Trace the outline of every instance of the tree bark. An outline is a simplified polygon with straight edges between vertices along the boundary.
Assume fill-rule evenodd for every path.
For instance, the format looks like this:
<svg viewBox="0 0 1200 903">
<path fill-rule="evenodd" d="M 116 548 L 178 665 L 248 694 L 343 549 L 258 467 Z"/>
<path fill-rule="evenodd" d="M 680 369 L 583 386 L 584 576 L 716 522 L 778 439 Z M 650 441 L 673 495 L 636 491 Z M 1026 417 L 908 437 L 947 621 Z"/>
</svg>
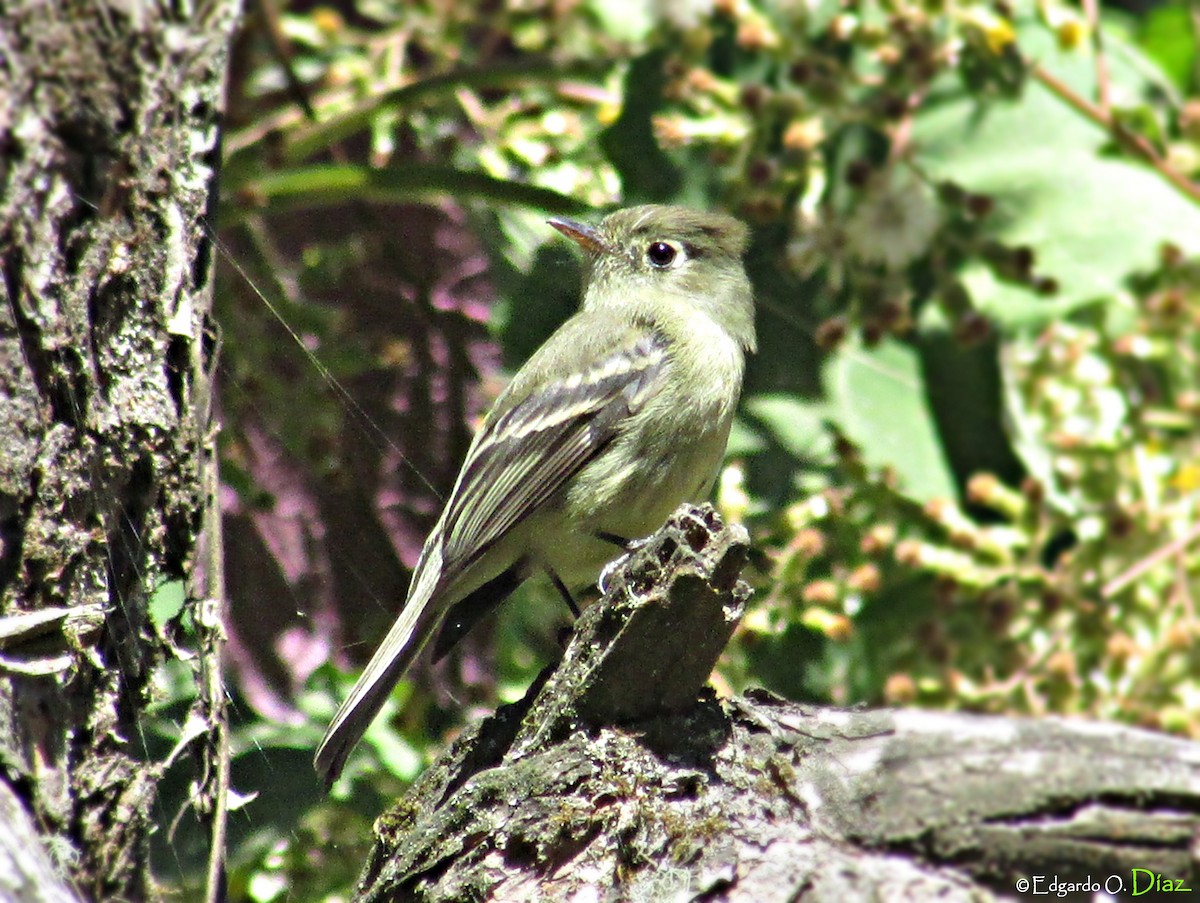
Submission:
<svg viewBox="0 0 1200 903">
<path fill-rule="evenodd" d="M 148 603 L 162 583 L 188 578 L 210 489 L 210 398 L 216 334 L 210 315 L 213 267 L 205 215 L 212 206 L 227 48 L 239 5 L 233 0 L 180 4 L 0 1 L 0 268 L 0 744 L 0 771 L 9 793 L 38 827 L 59 871 L 84 898 L 138 900 L 149 895 L 148 840 L 161 763 L 149 761 L 141 719 L 150 697 L 152 674 L 167 652 L 161 623 L 150 618 Z M 13 848 L 15 821 L 0 824 L 0 847 Z"/>
<path fill-rule="evenodd" d="M 1200 744 L 1121 726 L 1052 719 L 1027 720 L 932 712 L 825 709 L 799 705 L 759 692 L 724 701 L 700 690 L 750 590 L 736 579 L 747 550 L 743 531 L 722 527 L 711 509 L 684 510 L 626 563 L 609 593 L 583 616 L 562 662 L 526 695 L 462 738 L 376 826 L 376 848 L 356 891 L 358 900 L 726 900 L 730 901 L 991 900 L 1046 893 L 1057 899 L 1156 898 L 1166 880 L 1197 887 L 1200 826 Z"/>
</svg>

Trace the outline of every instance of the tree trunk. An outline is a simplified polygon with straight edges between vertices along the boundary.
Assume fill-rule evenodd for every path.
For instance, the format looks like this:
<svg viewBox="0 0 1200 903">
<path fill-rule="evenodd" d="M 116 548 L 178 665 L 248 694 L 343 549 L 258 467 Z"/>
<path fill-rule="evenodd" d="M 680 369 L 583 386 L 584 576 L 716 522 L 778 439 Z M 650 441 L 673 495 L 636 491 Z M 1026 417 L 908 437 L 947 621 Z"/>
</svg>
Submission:
<svg viewBox="0 0 1200 903">
<path fill-rule="evenodd" d="M 209 316 L 213 268 L 205 216 L 212 204 L 227 48 L 239 5 L 233 0 L 180 4 L 0 0 L 0 265 L 0 761 L 7 799 L 16 797 L 38 827 L 60 873 L 86 898 L 138 900 L 149 896 L 148 839 L 161 763 L 148 761 L 141 718 L 149 700 L 151 677 L 168 647 L 147 606 L 158 587 L 189 575 L 211 487 L 210 401 L 216 330 Z M 0 823 L 0 852 L 11 850 L 17 824 Z M 32 886 L 0 886 L 15 899 L 38 899 Z M 187 580 L 192 598 L 203 587 Z"/>
<path fill-rule="evenodd" d="M 750 590 L 736 579 L 747 550 L 744 531 L 722 528 L 710 509 L 680 513 L 627 563 L 609 594 L 584 614 L 562 662 L 519 703 L 507 707 L 460 740 L 376 826 L 376 848 L 357 889 L 358 900 L 720 900 L 731 901 L 984 900 L 1049 896 L 1055 899 L 1161 899 L 1163 887 L 1196 888 L 1200 882 L 1200 745 L 1118 725 L 912 711 L 833 710 L 797 705 L 761 692 L 722 701 L 700 690 Z"/>
</svg>

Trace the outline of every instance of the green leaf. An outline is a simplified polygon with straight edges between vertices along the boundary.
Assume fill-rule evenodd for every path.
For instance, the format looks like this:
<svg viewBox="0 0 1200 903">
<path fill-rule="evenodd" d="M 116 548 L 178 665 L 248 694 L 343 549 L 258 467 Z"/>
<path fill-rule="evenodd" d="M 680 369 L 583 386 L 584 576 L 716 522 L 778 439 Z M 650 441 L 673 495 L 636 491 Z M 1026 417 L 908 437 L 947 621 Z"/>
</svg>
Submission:
<svg viewBox="0 0 1200 903">
<path fill-rule="evenodd" d="M 621 176 L 626 202 L 662 202 L 674 196 L 683 184 L 681 174 L 657 143 L 651 121 L 661 104 L 665 78 L 663 71 L 665 53 L 656 50 L 639 58 L 633 62 L 625 79 L 623 108 L 616 122 L 601 134 L 601 147 Z"/>
<path fill-rule="evenodd" d="M 182 610 L 186 599 L 185 587 L 183 581 L 168 581 L 158 586 L 149 600 L 149 613 L 151 621 L 159 631 L 163 630 L 169 621 L 177 617 Z"/>
<path fill-rule="evenodd" d="M 826 464 L 833 463 L 832 441 L 826 426 L 827 415 L 825 404 L 805 401 L 794 396 L 765 394 L 749 399 L 745 405 L 746 412 L 759 423 L 779 444 L 787 452 L 795 458 Z"/>
<path fill-rule="evenodd" d="M 408 163 L 391 168 L 379 169 L 361 165 L 323 164 L 274 171 L 237 185 L 235 189 L 262 200 L 271 211 L 339 204 L 349 201 L 369 200 L 387 203 L 406 203 L 428 201 L 448 197 L 482 200 L 492 204 L 513 204 L 532 207 L 554 213 L 582 213 L 591 209 L 585 203 L 543 187 L 497 179 L 480 172 L 458 170 L 448 166 Z M 225 210 L 236 217 L 239 208 L 230 206 Z"/>
<path fill-rule="evenodd" d="M 294 164 L 326 151 L 332 146 L 369 129 L 378 116 L 389 111 L 409 110 L 424 105 L 452 99 L 455 91 L 465 88 L 478 91 L 515 89 L 524 85 L 559 82 L 565 79 L 594 77 L 603 73 L 610 64 L 605 62 L 575 61 L 564 63 L 538 58 L 489 63 L 485 66 L 455 69 L 414 81 L 389 91 L 368 96 L 348 108 L 315 122 L 306 122 L 282 134 L 281 157 L 285 163 Z M 244 134 L 235 133 L 229 140 L 227 171 L 237 168 L 236 158 L 257 146 L 259 122 Z"/>
<path fill-rule="evenodd" d="M 733 459 L 752 456 L 760 453 L 766 448 L 766 444 L 759 433 L 745 423 L 742 419 L 738 418 L 733 423 L 726 449 L 725 459 Z"/>
<path fill-rule="evenodd" d="M 981 106 L 961 90 L 943 102 L 931 104 L 917 118 L 914 134 L 918 166 L 933 179 L 954 181 L 970 191 L 991 196 L 996 204 L 986 223 L 989 235 L 1010 246 L 1027 245 L 1035 250 L 1034 273 L 1056 280 L 1057 292 L 1043 297 L 1029 287 L 1001 282 L 983 263 L 973 262 L 963 270 L 963 282 L 982 311 L 1009 329 L 1036 329 L 1083 306 L 1118 296 L 1131 274 L 1156 268 L 1162 244 L 1169 240 L 1188 253 L 1200 253 L 1200 208 L 1143 163 L 1102 155 L 1112 146 L 1109 134 L 1042 85 L 1031 80 L 1020 101 Z M 1023 28 L 1021 42 L 1029 56 L 1084 98 L 1094 97 L 1094 65 L 1088 51 L 1060 52 L 1043 28 Z M 1132 48 L 1109 41 L 1114 94 L 1129 106 L 1162 85 L 1146 76 L 1155 68 Z"/>
<path fill-rule="evenodd" d="M 910 347 L 889 338 L 871 350 L 849 341 L 823 367 L 823 380 L 828 398 L 827 415 L 861 451 L 865 463 L 871 468 L 890 467 L 899 475 L 901 492 L 919 501 L 956 497 L 956 488 L 934 421 L 918 356 Z"/>
<path fill-rule="evenodd" d="M 634 43 L 641 43 L 653 29 L 656 23 L 652 4 L 644 0 L 593 0 L 587 4 L 591 13 L 597 20 L 606 33 L 623 42 Z"/>
<path fill-rule="evenodd" d="M 964 346 L 946 328 L 927 322 L 932 318 L 922 315 L 914 344 L 919 353 L 930 405 L 937 423 L 941 445 L 959 486 L 978 471 L 988 472 L 1007 482 L 1018 484 L 1024 474 L 1021 461 L 1012 448 L 1009 431 L 1011 425 L 1006 421 L 1001 367 L 998 357 L 1003 345 L 995 335 L 986 341 Z M 929 304 L 923 314 L 937 309 Z"/>
<path fill-rule="evenodd" d="M 405 781 L 412 781 L 420 772 L 425 763 L 420 753 L 406 737 L 392 726 L 397 704 L 390 698 L 364 734 L 364 739 L 374 750 L 387 772 Z"/>
<path fill-rule="evenodd" d="M 530 270 L 511 279 L 512 284 L 506 287 L 506 300 L 496 313 L 496 324 L 500 333 L 505 365 L 514 369 L 528 359 L 570 315 L 577 310 L 582 292 L 582 276 L 577 254 L 562 240 L 552 240 L 537 250 Z"/>
<path fill-rule="evenodd" d="M 1181 91 L 1188 92 L 1192 84 L 1196 67 L 1197 41 L 1189 4 L 1176 0 L 1148 10 L 1141 22 L 1142 26 L 1138 35 L 1138 43 L 1161 67 Z"/>
</svg>

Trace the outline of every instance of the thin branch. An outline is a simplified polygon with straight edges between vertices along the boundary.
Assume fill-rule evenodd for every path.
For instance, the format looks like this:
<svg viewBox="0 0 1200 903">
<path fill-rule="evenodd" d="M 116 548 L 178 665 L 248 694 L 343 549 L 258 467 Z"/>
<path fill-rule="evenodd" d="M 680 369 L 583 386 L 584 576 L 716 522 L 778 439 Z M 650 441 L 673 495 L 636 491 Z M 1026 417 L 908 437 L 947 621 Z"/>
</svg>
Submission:
<svg viewBox="0 0 1200 903">
<path fill-rule="evenodd" d="M 483 200 L 493 205 L 507 204 L 535 208 L 554 213 L 578 214 L 589 210 L 589 206 L 581 201 L 540 186 L 494 178 L 482 172 L 461 170 L 448 166 L 424 163 L 407 163 L 382 170 L 358 165 L 320 164 L 270 172 L 236 187 L 275 212 L 297 207 L 310 208 L 363 200 L 385 203 L 411 203 L 446 197 Z M 227 225 L 245 214 L 243 208 L 226 208 L 223 212 Z"/>
<path fill-rule="evenodd" d="M 557 63 L 536 59 L 494 64 L 484 67 L 457 69 L 419 79 L 385 92 L 363 99 L 349 109 L 325 120 L 300 125 L 294 131 L 284 135 L 280 155 L 284 163 L 298 163 L 326 150 L 332 145 L 367 129 L 373 118 L 384 108 L 409 109 L 443 96 L 451 96 L 461 87 L 477 89 L 508 89 L 530 83 L 555 83 L 565 79 L 576 80 L 580 77 L 600 75 L 607 67 L 591 62 Z"/>
<path fill-rule="evenodd" d="M 1110 114 L 1096 104 L 1082 97 L 1071 88 L 1039 65 L 1031 64 L 1030 70 L 1035 78 L 1053 93 L 1080 113 L 1107 130 L 1121 146 L 1147 163 L 1172 185 L 1193 201 L 1200 203 L 1200 185 L 1192 181 L 1176 170 L 1144 136 L 1138 135 L 1114 120 Z"/>
<path fill-rule="evenodd" d="M 212 803 L 210 827 L 210 843 L 206 879 L 205 903 L 220 903 L 227 898 L 226 873 L 228 798 L 230 779 L 230 761 L 228 711 L 221 673 L 222 648 L 225 638 L 222 617 L 225 599 L 223 540 L 221 526 L 219 460 L 215 428 L 205 443 L 204 457 L 206 473 L 204 527 L 207 556 L 205 566 L 206 593 L 200 604 L 201 615 L 198 625 L 201 637 L 200 666 L 205 715 L 215 735 L 207 748 L 215 753 L 215 776 L 209 775 Z"/>
<path fill-rule="evenodd" d="M 1132 566 L 1104 585 L 1101 590 L 1102 597 L 1106 599 L 1111 598 L 1157 565 L 1178 554 L 1200 538 L 1200 522 L 1191 528 L 1185 535 L 1161 547 Z"/>
<path fill-rule="evenodd" d="M 309 95 L 309 91 L 296 72 L 293 63 L 293 53 L 282 24 L 278 0 L 258 0 L 258 6 L 261 16 L 259 20 L 268 38 L 268 43 L 273 55 L 283 71 L 288 93 L 308 120 L 316 121 L 316 114 Z"/>
</svg>

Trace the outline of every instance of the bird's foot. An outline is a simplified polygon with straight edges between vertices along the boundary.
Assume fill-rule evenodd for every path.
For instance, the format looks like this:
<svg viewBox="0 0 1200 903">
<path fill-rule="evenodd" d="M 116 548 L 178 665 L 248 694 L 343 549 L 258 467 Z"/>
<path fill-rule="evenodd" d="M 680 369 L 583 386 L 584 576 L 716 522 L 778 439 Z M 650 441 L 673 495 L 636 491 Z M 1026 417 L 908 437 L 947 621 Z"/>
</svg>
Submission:
<svg viewBox="0 0 1200 903">
<path fill-rule="evenodd" d="M 623 554 L 608 563 L 601 571 L 597 585 L 602 594 L 608 592 L 608 585 L 611 578 L 627 561 L 632 554 L 649 542 L 651 537 L 639 538 L 641 539 L 625 540 L 618 544 L 624 549 Z"/>
</svg>

